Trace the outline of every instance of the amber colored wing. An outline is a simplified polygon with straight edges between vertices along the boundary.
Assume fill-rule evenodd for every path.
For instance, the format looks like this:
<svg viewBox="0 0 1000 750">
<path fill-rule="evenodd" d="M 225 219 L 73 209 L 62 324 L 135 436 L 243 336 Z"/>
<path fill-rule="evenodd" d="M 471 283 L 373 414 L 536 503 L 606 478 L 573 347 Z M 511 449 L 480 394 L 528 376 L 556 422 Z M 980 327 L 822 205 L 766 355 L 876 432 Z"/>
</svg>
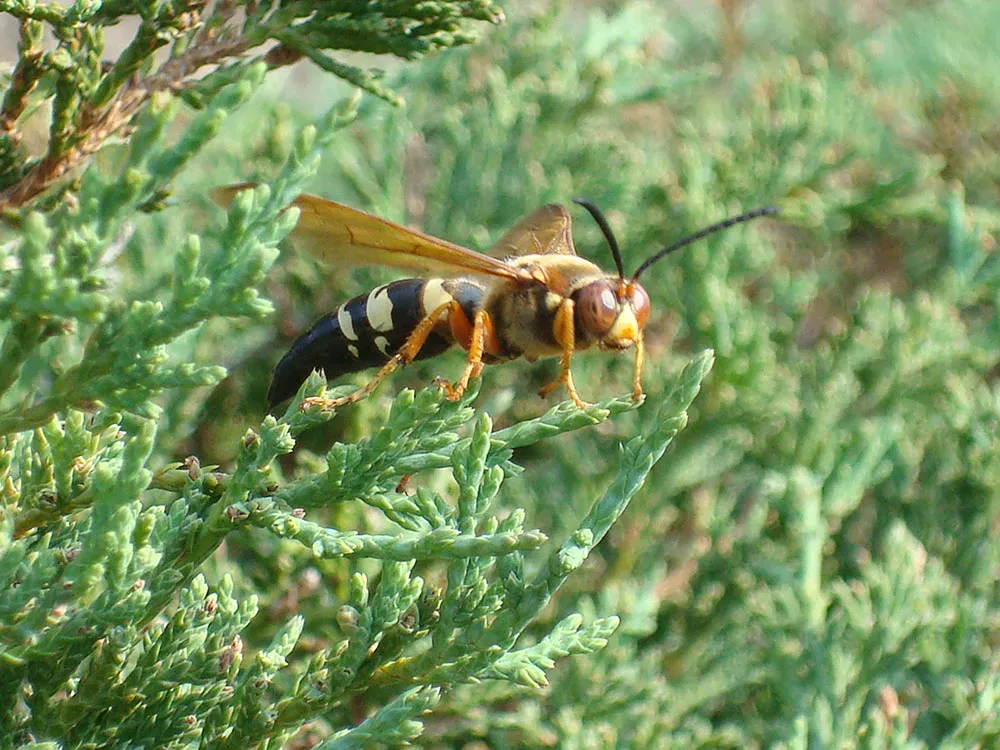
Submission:
<svg viewBox="0 0 1000 750">
<path fill-rule="evenodd" d="M 519 221 L 515 226 L 506 232 L 490 251 L 490 255 L 500 258 L 534 254 L 559 254 L 576 255 L 572 237 L 571 217 L 566 207 L 558 204 L 548 204 L 532 212 Z"/>
<path fill-rule="evenodd" d="M 500 260 L 399 225 L 345 205 L 303 193 L 290 204 L 300 210 L 299 220 L 288 237 L 296 248 L 331 264 L 344 265 L 378 265 L 414 272 L 423 275 L 441 275 L 450 276 L 468 274 L 487 275 L 512 280 L 530 280 L 527 273 Z M 217 203 L 227 207 L 238 192 L 253 185 L 243 184 L 214 189 L 212 196 Z"/>
</svg>

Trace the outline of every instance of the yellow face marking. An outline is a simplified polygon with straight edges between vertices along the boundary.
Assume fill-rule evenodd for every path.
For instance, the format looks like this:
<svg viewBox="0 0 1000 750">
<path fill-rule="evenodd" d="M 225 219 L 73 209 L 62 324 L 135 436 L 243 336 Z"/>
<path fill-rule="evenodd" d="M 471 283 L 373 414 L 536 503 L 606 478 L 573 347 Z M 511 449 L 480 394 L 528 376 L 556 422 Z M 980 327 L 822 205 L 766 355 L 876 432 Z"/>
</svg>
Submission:
<svg viewBox="0 0 1000 750">
<path fill-rule="evenodd" d="M 389 344 L 388 340 L 383 336 L 378 336 L 374 338 L 374 342 L 379 351 L 384 355 L 389 356 L 388 348 Z"/>
<path fill-rule="evenodd" d="M 347 348 L 350 354 L 355 358 L 359 358 L 359 351 L 354 344 L 348 344 Z"/>
<path fill-rule="evenodd" d="M 345 306 L 341 306 L 338 310 L 337 317 L 341 330 L 346 338 L 353 341 L 358 341 L 358 336 L 353 327 L 353 321 Z"/>
<path fill-rule="evenodd" d="M 387 288 L 383 286 L 376 289 L 370 293 L 366 302 L 366 315 L 373 330 L 385 332 L 392 330 L 394 326 L 392 316 L 393 306 Z"/>
<path fill-rule="evenodd" d="M 625 305 L 619 314 L 606 337 L 607 340 L 634 342 L 638 337 L 639 327 L 633 310 L 630 305 Z"/>
</svg>

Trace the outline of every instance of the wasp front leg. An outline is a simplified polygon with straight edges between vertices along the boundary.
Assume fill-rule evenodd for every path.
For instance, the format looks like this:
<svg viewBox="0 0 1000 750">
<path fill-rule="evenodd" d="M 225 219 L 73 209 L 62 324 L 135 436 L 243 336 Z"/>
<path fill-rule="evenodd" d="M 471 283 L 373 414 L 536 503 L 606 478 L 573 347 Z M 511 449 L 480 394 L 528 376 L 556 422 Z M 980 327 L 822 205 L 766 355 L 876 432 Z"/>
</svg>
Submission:
<svg viewBox="0 0 1000 750">
<path fill-rule="evenodd" d="M 549 395 L 562 384 L 566 385 L 569 396 L 578 408 L 585 408 L 590 405 L 581 399 L 576 389 L 571 372 L 571 362 L 575 347 L 574 301 L 566 297 L 560 304 L 556 311 L 553 321 L 553 334 L 556 341 L 562 349 L 560 360 L 560 373 L 556 380 L 540 389 L 539 393 L 543 398 Z"/>
<path fill-rule="evenodd" d="M 641 378 L 644 360 L 644 347 L 643 338 L 640 332 L 635 342 L 635 353 L 633 383 L 633 401 L 637 403 L 641 402 L 644 398 L 644 394 L 641 383 Z"/>
</svg>

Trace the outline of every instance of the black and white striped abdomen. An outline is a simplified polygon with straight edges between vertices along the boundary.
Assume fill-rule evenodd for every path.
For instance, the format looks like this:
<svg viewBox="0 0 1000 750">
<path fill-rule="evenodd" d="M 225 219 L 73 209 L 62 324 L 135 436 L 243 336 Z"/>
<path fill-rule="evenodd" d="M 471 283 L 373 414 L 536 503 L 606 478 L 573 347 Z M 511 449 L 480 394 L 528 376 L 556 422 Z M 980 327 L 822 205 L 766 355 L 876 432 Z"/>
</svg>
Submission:
<svg viewBox="0 0 1000 750">
<path fill-rule="evenodd" d="M 296 341 L 275 367 L 268 395 L 269 404 L 274 405 L 292 396 L 313 370 L 322 370 L 329 382 L 339 376 L 384 364 L 400 349 L 419 322 L 441 304 L 457 299 L 470 320 L 481 303 L 484 289 L 470 279 L 404 279 L 381 286 L 347 301 L 318 321 Z M 454 344 L 446 326 L 441 326 L 430 335 L 416 359 L 434 356 L 450 348 Z"/>
</svg>

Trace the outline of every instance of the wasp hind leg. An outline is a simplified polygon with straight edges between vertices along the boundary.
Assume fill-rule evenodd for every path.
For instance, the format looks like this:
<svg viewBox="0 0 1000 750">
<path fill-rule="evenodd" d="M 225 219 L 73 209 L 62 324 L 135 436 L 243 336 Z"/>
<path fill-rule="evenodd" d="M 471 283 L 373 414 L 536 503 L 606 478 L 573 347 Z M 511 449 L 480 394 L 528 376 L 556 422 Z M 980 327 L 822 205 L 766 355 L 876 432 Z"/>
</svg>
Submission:
<svg viewBox="0 0 1000 750">
<path fill-rule="evenodd" d="M 489 315 L 483 310 L 479 310 L 475 313 L 468 337 L 468 351 L 466 365 L 460 378 L 453 386 L 441 377 L 435 378 L 435 382 L 446 391 L 448 400 L 455 401 L 461 397 L 467 388 L 472 377 L 478 377 L 481 373 L 484 366 L 483 355 L 487 348 L 487 339 L 495 350 L 499 345 L 494 345 L 496 338 Z M 469 325 L 464 312 L 459 305 L 457 310 L 453 311 L 449 318 L 452 324 L 453 335 L 461 333 L 458 329 Z"/>
<path fill-rule="evenodd" d="M 438 324 L 453 313 L 453 308 L 462 309 L 455 300 L 440 305 L 422 319 L 414 328 L 403 345 L 379 370 L 367 384 L 343 397 L 335 399 L 316 397 L 303 400 L 303 405 L 317 404 L 326 409 L 334 409 L 355 403 L 367 397 L 376 390 L 383 380 L 401 365 L 406 365 L 414 360 L 426 343 L 428 338 Z"/>
<path fill-rule="evenodd" d="M 556 340 L 562 349 L 562 354 L 560 358 L 560 372 L 557 379 L 538 390 L 541 397 L 547 397 L 562 384 L 566 385 L 568 395 L 577 407 L 582 409 L 591 405 L 581 399 L 576 389 L 571 370 L 571 364 L 574 351 L 575 334 L 574 317 L 574 304 L 572 300 L 567 298 L 561 303 L 554 316 L 553 333 Z"/>
</svg>

